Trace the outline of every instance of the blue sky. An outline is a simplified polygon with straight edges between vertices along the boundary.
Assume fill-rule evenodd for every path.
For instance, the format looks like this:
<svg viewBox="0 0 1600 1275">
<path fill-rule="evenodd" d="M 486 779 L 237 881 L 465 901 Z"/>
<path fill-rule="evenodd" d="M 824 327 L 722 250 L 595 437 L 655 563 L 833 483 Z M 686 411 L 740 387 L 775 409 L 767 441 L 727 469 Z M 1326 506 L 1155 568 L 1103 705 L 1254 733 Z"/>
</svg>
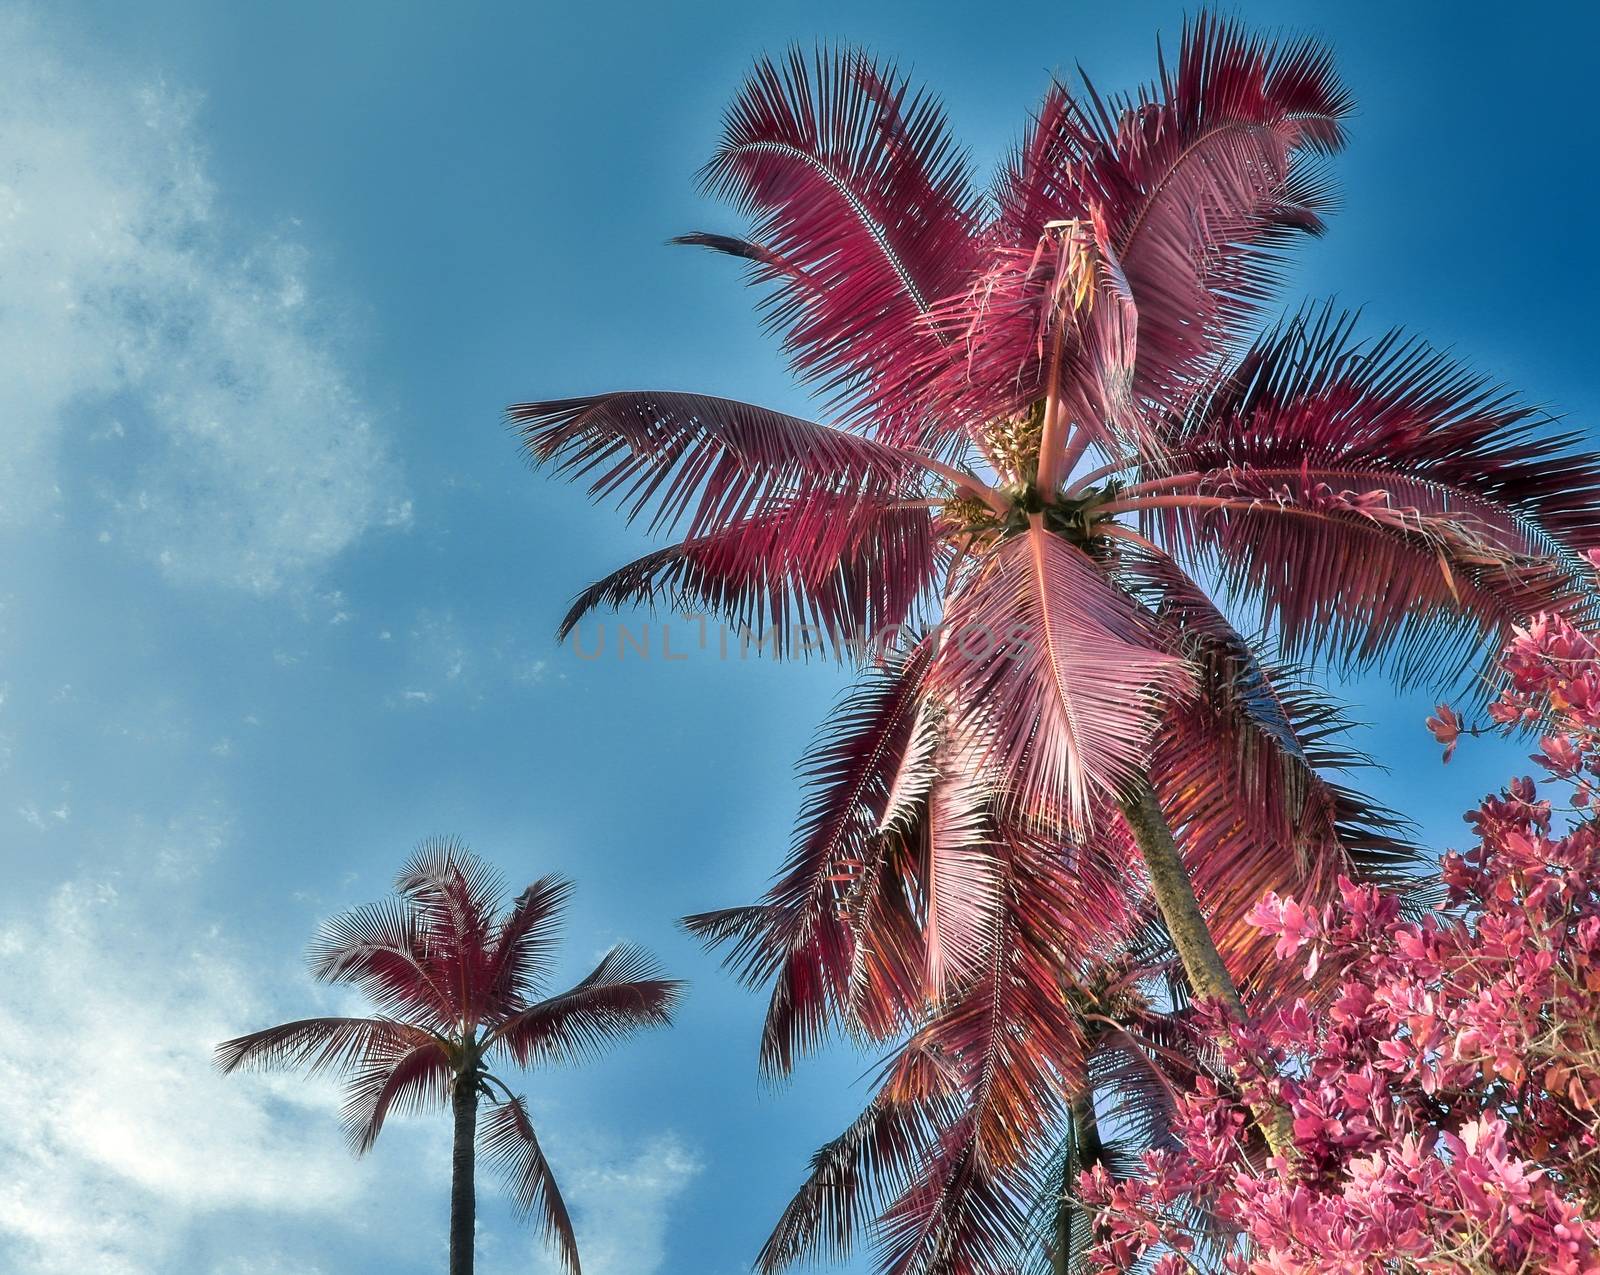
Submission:
<svg viewBox="0 0 1600 1275">
<path fill-rule="evenodd" d="M 0 992 L 0 1268 L 42 1272 L 403 1275 L 442 1267 L 446 1133 L 441 1122 L 400 1122 L 362 1164 L 344 1154 L 330 1085 L 213 1076 L 208 1048 L 226 1034 L 348 1004 L 303 975 L 299 954 L 320 917 L 377 896 L 418 837 L 458 832 L 520 884 L 549 870 L 577 879 L 565 972 L 575 976 L 616 939 L 645 942 L 694 987 L 676 1030 L 634 1042 L 593 1068 L 530 1078 L 534 1108 L 575 1212 L 589 1275 L 730 1275 L 745 1268 L 815 1147 L 854 1114 L 868 1060 L 842 1050 L 814 1061 L 783 1091 L 762 1090 L 753 1068 L 760 1009 L 672 926 L 680 913 L 752 898 L 781 857 L 797 800 L 791 767 L 840 681 L 834 669 L 747 662 L 578 661 L 551 636 L 571 593 L 641 545 L 614 517 L 523 467 L 498 415 L 510 400 L 619 387 L 698 388 L 805 411 L 731 266 L 662 244 L 673 232 L 737 225 L 694 191 L 724 104 L 754 53 L 827 36 L 868 43 L 938 87 L 982 171 L 1014 137 L 1052 70 L 1082 62 L 1107 87 L 1150 75 L 1156 30 L 1175 38 L 1179 5 L 617 5 L 609 6 L 64 2 L 0 13 Z M 1325 34 L 1360 102 L 1332 234 L 1306 251 L 1287 295 L 1338 295 L 1380 327 L 1402 321 L 1591 429 L 1596 177 L 1590 154 L 1592 20 L 1561 4 L 1244 4 L 1245 17 Z M 1385 773 L 1366 778 L 1442 848 L 1459 837 L 1461 811 L 1518 763 L 1514 746 L 1469 742 L 1447 772 L 1420 724 L 1429 700 L 1367 682 L 1350 688 Z M 535 1239 L 492 1202 L 481 1220 L 482 1270 L 545 1272 Z"/>
</svg>

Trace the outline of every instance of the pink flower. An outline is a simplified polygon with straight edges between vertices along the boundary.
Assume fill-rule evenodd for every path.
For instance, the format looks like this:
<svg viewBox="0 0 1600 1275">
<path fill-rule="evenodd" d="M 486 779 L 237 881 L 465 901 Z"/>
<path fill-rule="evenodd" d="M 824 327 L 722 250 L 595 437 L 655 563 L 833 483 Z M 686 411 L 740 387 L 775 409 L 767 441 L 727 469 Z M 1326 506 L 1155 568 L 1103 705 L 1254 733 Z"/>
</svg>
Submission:
<svg viewBox="0 0 1600 1275">
<path fill-rule="evenodd" d="M 1426 719 L 1426 727 L 1440 744 L 1445 746 L 1443 761 L 1447 764 L 1453 755 L 1462 732 L 1462 722 L 1448 704 L 1442 703 L 1436 706 L 1435 715 Z"/>
<path fill-rule="evenodd" d="M 1541 754 L 1533 755 L 1532 760 L 1544 766 L 1556 776 L 1564 778 L 1574 776 L 1583 764 L 1583 755 L 1568 735 L 1548 736 L 1540 742 Z"/>
<path fill-rule="evenodd" d="M 1246 920 L 1265 934 L 1279 936 L 1273 952 L 1280 959 L 1287 958 L 1314 939 L 1321 930 L 1316 913 L 1296 902 L 1293 896 L 1280 900 L 1274 892 L 1268 891 L 1247 916 Z"/>
</svg>

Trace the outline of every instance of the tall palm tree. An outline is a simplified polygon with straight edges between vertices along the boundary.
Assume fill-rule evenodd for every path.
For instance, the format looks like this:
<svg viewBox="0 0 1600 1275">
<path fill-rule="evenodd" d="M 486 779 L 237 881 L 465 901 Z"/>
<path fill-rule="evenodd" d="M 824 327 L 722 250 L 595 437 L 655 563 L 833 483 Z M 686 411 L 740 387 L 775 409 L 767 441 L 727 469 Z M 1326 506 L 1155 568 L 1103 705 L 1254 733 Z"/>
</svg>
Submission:
<svg viewBox="0 0 1600 1275">
<path fill-rule="evenodd" d="M 673 391 L 626 392 L 513 406 L 527 452 L 675 539 L 581 593 L 562 631 L 595 606 L 666 602 L 769 631 L 779 655 L 810 646 L 812 625 L 873 667 L 806 763 L 816 783 L 782 876 L 760 904 L 694 919 L 755 980 L 774 984 L 762 1059 L 779 1073 L 837 1023 L 875 1040 L 931 1026 L 977 1034 L 939 1044 L 936 1092 L 964 1095 L 933 1120 L 942 1146 L 890 1206 L 888 1270 L 987 1270 L 1000 1213 L 988 1203 L 1045 1123 L 1005 1078 L 1020 1040 L 1063 1053 L 1043 971 L 1076 969 L 1100 951 L 1089 925 L 1105 891 L 1152 896 L 1193 991 L 1242 1013 L 1239 984 L 1267 991 L 1267 954 L 1241 919 L 1265 887 L 1326 899 L 1341 874 L 1393 869 L 1400 852 L 1385 821 L 1321 772 L 1324 730 L 1297 683 L 1246 632 L 1268 633 L 1280 661 L 1386 666 L 1402 680 L 1457 681 L 1477 648 L 1535 609 L 1589 615 L 1596 602 L 1578 555 L 1600 543 L 1600 463 L 1500 390 L 1396 332 L 1367 341 L 1329 304 L 1260 328 L 1286 248 L 1321 229 L 1331 190 L 1320 160 L 1341 147 L 1350 103 L 1325 50 L 1309 40 L 1276 44 L 1204 15 L 1185 27 L 1176 62 L 1132 98 L 1051 86 L 1013 157 L 980 195 L 931 97 L 852 49 L 760 61 L 733 106 L 705 181 L 753 219 L 750 234 L 683 237 L 745 261 L 800 377 L 822 391 L 831 426 L 725 399 Z M 1066 909 L 1044 894 L 1017 843 L 1041 844 L 1079 875 Z M 1005 1023 L 958 1014 L 983 987 Z M 1281 1148 L 1280 1112 L 1258 1101 L 1264 1132 Z M 1037 950 L 1010 941 L 1024 924 L 1049 935 Z"/>
<path fill-rule="evenodd" d="M 570 1218 L 538 1139 L 524 1097 L 513 1092 L 490 1066 L 528 1067 L 583 1059 L 637 1029 L 667 1024 L 682 984 L 661 977 L 647 953 L 628 945 L 613 948 L 587 977 L 566 992 L 540 997 L 550 975 L 558 928 L 572 885 L 556 876 L 541 877 L 506 906 L 501 882 L 487 865 L 454 839 L 425 840 L 396 878 L 396 896 L 328 921 L 311 947 L 308 963 L 319 980 L 354 984 L 378 1005 L 375 1017 L 302 1019 L 226 1041 L 216 1049 L 221 1070 L 300 1068 L 313 1074 L 332 1070 L 349 1078 L 344 1114 L 351 1145 L 359 1155 L 372 1148 L 390 1112 L 449 1107 L 454 1121 L 449 1275 L 472 1275 L 475 1216 L 475 1170 L 478 1147 L 500 1168 L 520 1212 L 536 1214 L 569 1275 L 580 1275 L 579 1257 Z"/>
</svg>

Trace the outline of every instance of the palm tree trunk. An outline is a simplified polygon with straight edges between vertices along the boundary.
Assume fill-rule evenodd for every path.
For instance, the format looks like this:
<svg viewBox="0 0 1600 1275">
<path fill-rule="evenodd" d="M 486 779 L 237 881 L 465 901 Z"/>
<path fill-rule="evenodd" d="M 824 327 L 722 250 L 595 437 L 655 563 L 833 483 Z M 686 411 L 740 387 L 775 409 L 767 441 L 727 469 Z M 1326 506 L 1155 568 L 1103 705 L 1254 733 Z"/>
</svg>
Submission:
<svg viewBox="0 0 1600 1275">
<path fill-rule="evenodd" d="M 1220 1002 L 1235 1021 L 1244 1022 L 1245 1011 L 1240 994 L 1220 955 L 1202 913 L 1168 823 L 1148 784 L 1136 796 L 1124 798 L 1121 804 L 1124 817 L 1145 862 L 1155 898 L 1195 996 Z M 1265 1099 L 1251 1104 L 1254 1116 L 1273 1154 L 1293 1164 L 1292 1122 L 1287 1109 L 1274 1102 Z"/>
<path fill-rule="evenodd" d="M 475 1141 L 478 1098 L 476 1077 L 468 1072 L 457 1077 L 453 1098 L 454 1132 L 451 1205 L 449 1275 L 473 1275 L 475 1218 Z"/>
<path fill-rule="evenodd" d="M 1055 1241 L 1052 1262 L 1052 1275 L 1068 1275 L 1074 1254 L 1083 1248 L 1088 1237 L 1086 1232 L 1087 1218 L 1077 1198 L 1077 1177 L 1098 1158 L 1101 1146 L 1092 1092 L 1088 1090 L 1071 1100 L 1070 1109 L 1072 1146 L 1065 1160 L 1056 1216 Z"/>
</svg>

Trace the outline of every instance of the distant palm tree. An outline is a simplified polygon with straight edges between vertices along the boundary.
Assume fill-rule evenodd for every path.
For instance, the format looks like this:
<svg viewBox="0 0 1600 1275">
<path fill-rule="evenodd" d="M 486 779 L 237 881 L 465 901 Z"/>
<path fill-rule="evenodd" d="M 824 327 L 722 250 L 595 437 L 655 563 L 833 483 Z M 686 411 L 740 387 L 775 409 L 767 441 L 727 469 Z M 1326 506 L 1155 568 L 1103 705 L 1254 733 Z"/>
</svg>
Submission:
<svg viewBox="0 0 1600 1275">
<path fill-rule="evenodd" d="M 397 896 L 337 917 L 325 925 L 307 955 L 316 978 L 354 984 L 378 1003 L 377 1017 L 303 1019 L 226 1041 L 216 1049 L 221 1070 L 296 1068 L 343 1073 L 349 1081 L 344 1117 L 356 1153 L 371 1149 L 391 1111 L 452 1106 L 454 1123 L 449 1275 L 472 1275 L 475 1213 L 475 1167 L 480 1099 L 490 1106 L 481 1130 L 483 1152 L 501 1167 L 520 1211 L 540 1213 L 545 1238 L 555 1243 L 567 1272 L 579 1275 L 579 1258 L 568 1212 L 538 1141 L 525 1101 L 487 1068 L 491 1061 L 524 1067 L 581 1058 L 638 1028 L 666 1024 L 682 984 L 661 978 L 648 954 L 631 946 L 615 946 L 585 979 L 559 995 L 535 999 L 550 975 L 557 930 L 572 884 L 553 875 L 536 880 L 504 910 L 504 889 L 495 872 L 453 838 L 424 841 L 396 879 Z"/>
</svg>

